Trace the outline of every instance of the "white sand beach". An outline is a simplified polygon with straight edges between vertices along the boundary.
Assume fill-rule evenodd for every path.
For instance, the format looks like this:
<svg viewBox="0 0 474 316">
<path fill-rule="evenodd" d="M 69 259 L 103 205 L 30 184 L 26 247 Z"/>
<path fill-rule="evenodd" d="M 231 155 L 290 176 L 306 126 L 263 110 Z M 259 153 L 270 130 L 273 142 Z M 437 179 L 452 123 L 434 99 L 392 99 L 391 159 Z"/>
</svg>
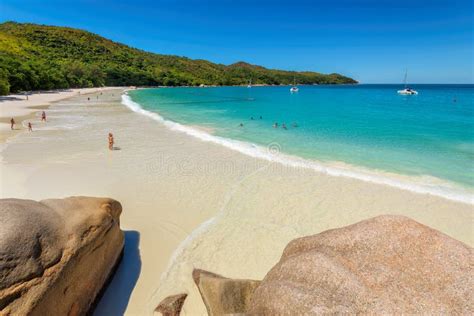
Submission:
<svg viewBox="0 0 474 316">
<path fill-rule="evenodd" d="M 33 124 L 33 133 L 24 129 L 11 133 L 7 124 L 1 130 L 0 197 L 39 199 L 79 195 L 112 197 L 122 203 L 121 227 L 125 232 L 126 243 L 124 259 L 96 311 L 96 315 L 118 314 L 137 315 L 151 315 L 161 299 L 169 295 L 185 292 L 189 294 L 183 309 L 184 315 L 205 315 L 206 311 L 191 277 L 192 268 L 201 268 L 230 277 L 260 279 L 278 260 L 285 245 L 292 239 L 347 225 L 381 214 L 396 214 L 408 216 L 470 245 L 474 246 L 473 205 L 345 177 L 337 177 L 302 168 L 295 168 L 250 157 L 214 143 L 202 141 L 166 127 L 153 119 L 133 112 L 121 104 L 122 88 L 71 91 L 54 94 L 34 94 L 26 101 L 0 101 L 0 118 L 29 117 Z M 31 107 L 48 105 L 48 123 L 42 123 Z M 117 149 L 109 152 L 107 145 L 107 132 L 114 133 Z"/>
</svg>

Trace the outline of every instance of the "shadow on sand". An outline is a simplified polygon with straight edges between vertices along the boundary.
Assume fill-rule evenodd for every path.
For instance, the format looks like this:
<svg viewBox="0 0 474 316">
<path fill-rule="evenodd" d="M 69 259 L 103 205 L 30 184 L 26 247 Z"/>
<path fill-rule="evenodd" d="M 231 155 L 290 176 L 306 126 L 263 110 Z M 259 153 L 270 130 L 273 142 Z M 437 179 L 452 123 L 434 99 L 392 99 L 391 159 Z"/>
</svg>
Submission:
<svg viewBox="0 0 474 316">
<path fill-rule="evenodd" d="M 16 96 L 9 96 L 11 95 L 4 96 L 0 96 L 0 103 L 6 101 L 11 101 L 26 100 L 27 96 L 31 96 L 37 94 L 55 94 L 63 92 L 70 92 L 73 90 L 69 89 L 58 89 L 56 90 L 39 90 L 23 92 L 18 93 Z"/>
<path fill-rule="evenodd" d="M 26 100 L 26 98 L 15 97 L 9 96 L 0 96 L 0 102 L 9 101 L 13 101 Z"/>
<path fill-rule="evenodd" d="M 108 316 L 123 315 L 126 309 L 131 295 L 141 271 L 141 261 L 139 249 L 140 235 L 137 231 L 125 231 L 125 242 L 123 258 L 112 280 L 108 286 L 101 299 L 94 310 L 93 315 L 97 316 L 108 315 Z"/>
</svg>

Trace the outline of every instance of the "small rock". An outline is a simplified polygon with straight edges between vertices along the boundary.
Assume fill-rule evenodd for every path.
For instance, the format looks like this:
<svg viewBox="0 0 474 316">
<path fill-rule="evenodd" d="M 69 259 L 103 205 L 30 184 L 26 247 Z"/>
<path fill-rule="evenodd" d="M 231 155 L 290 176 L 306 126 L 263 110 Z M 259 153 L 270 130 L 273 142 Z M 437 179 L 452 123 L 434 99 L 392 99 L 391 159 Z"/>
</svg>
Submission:
<svg viewBox="0 0 474 316">
<path fill-rule="evenodd" d="M 156 312 L 160 312 L 163 316 L 179 316 L 183 305 L 187 295 L 187 294 L 182 293 L 184 294 L 180 294 L 169 296 L 162 300 L 155 310 Z"/>
<path fill-rule="evenodd" d="M 250 302 L 252 294 L 260 282 L 255 280 L 235 279 L 226 278 L 214 273 L 198 269 L 193 270 L 193 278 L 198 288 L 208 312 L 209 316 L 229 314 L 238 314 L 247 312 Z"/>
</svg>

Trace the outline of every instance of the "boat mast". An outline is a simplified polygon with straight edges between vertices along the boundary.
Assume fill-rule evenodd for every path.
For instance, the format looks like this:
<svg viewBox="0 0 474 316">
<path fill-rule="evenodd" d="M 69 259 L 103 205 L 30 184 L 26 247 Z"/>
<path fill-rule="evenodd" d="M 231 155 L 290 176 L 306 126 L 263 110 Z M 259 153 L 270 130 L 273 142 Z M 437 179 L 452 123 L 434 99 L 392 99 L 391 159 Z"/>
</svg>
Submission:
<svg viewBox="0 0 474 316">
<path fill-rule="evenodd" d="M 407 68 L 406 71 L 404 79 L 404 86 L 406 90 L 407 87 Z"/>
</svg>

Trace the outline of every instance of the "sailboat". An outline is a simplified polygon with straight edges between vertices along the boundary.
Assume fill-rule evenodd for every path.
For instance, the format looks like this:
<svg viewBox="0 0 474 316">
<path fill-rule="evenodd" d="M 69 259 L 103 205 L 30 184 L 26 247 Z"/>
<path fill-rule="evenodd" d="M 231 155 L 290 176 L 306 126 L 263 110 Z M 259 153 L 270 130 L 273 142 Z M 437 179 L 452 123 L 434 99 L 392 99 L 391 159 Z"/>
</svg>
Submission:
<svg viewBox="0 0 474 316">
<path fill-rule="evenodd" d="M 402 90 L 397 90 L 398 94 L 407 95 L 417 95 L 418 93 L 418 92 L 414 90 L 407 86 L 407 69 L 405 74 L 404 81 L 404 89 Z"/>
<path fill-rule="evenodd" d="M 247 88 L 251 88 L 252 86 L 251 80 L 250 78 Z"/>
<path fill-rule="evenodd" d="M 296 81 L 294 78 L 294 83 L 292 87 L 290 88 L 290 92 L 293 93 L 298 92 L 299 90 L 297 86 L 296 85 Z"/>
</svg>

